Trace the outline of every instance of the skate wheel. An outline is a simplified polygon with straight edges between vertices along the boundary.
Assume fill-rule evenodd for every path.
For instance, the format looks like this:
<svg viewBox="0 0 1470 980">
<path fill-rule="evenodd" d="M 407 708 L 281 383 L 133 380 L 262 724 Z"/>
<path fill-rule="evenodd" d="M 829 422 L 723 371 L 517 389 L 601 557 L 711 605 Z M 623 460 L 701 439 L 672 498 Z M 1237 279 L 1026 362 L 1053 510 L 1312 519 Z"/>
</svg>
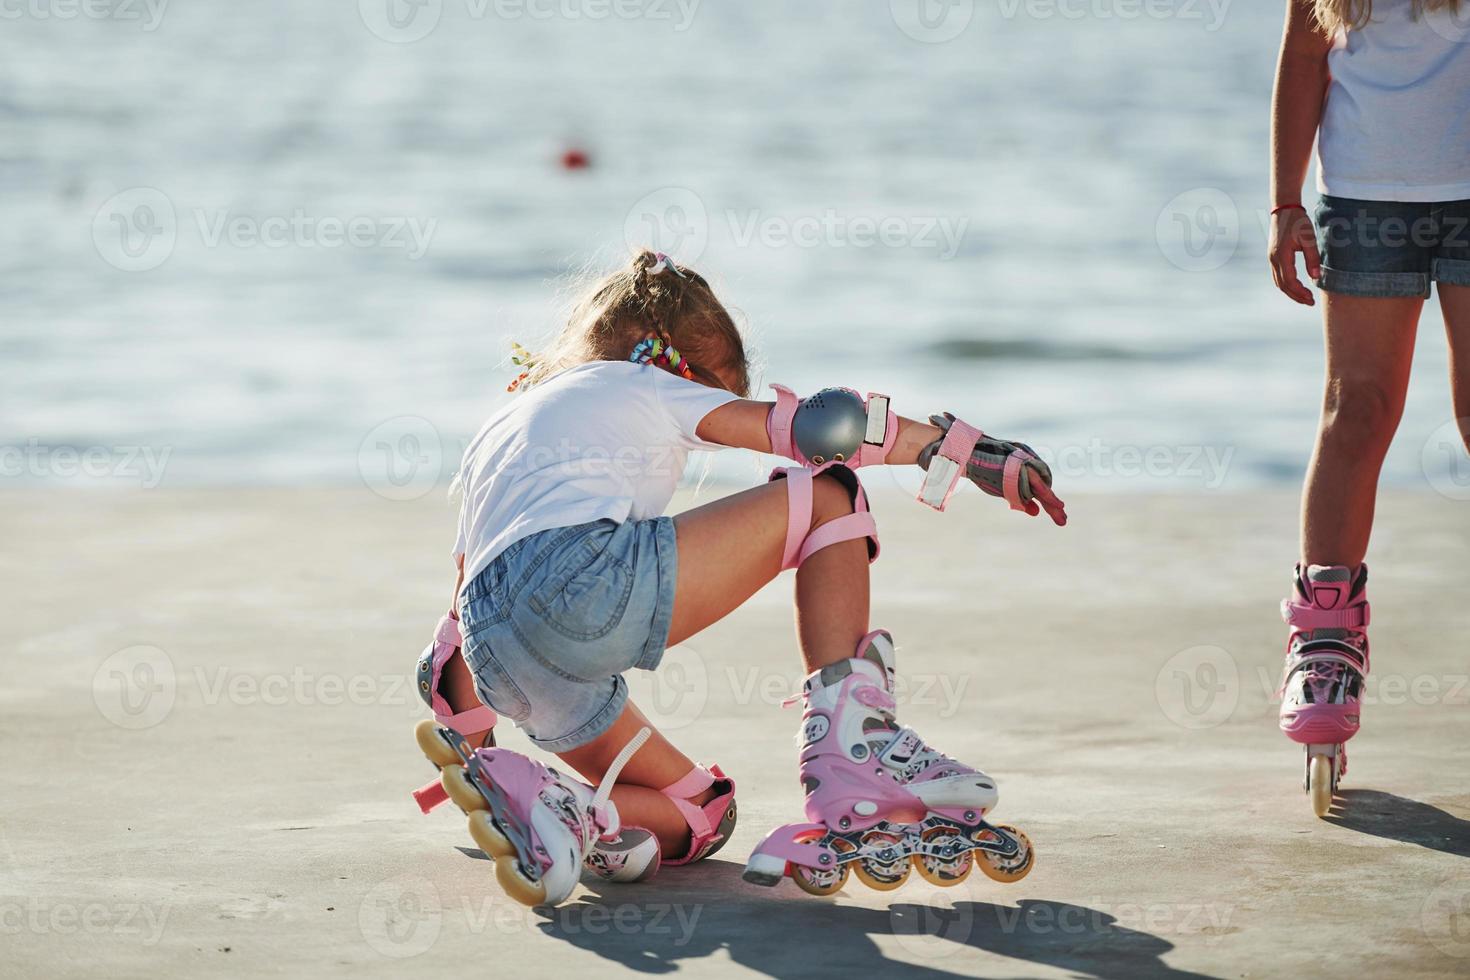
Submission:
<svg viewBox="0 0 1470 980">
<path fill-rule="evenodd" d="M 433 720 L 423 719 L 415 726 L 415 739 L 421 751 L 436 767 L 442 769 L 447 766 L 461 764 L 462 761 L 454 749 L 440 733 L 440 727 Z"/>
<path fill-rule="evenodd" d="M 846 883 L 850 867 L 849 863 L 839 863 L 835 867 L 823 869 L 805 867 L 794 863 L 790 865 L 790 877 L 801 889 L 809 894 L 820 897 L 830 896 L 841 890 Z M 830 842 L 834 852 L 846 853 L 856 849 L 855 845 L 838 837 Z M 798 842 L 817 841 L 827 834 L 813 832 L 796 838 Z"/>
<path fill-rule="evenodd" d="M 1319 755 L 1311 756 L 1308 773 L 1308 788 L 1314 813 L 1318 818 L 1327 817 L 1333 801 L 1333 783 L 1332 760 L 1328 755 Z"/>
<path fill-rule="evenodd" d="M 468 827 L 470 835 L 478 846 L 493 860 L 503 858 L 516 858 L 516 853 L 513 844 L 495 824 L 491 813 L 486 810 L 478 810 L 468 814 Z"/>
<path fill-rule="evenodd" d="M 806 893 L 820 897 L 830 896 L 841 890 L 846 883 L 849 873 L 849 866 L 844 863 L 830 870 L 819 870 L 793 865 L 791 872 L 792 880 Z"/>
<path fill-rule="evenodd" d="M 470 781 L 464 768 L 459 765 L 448 765 L 442 769 L 440 779 L 447 794 L 460 809 L 467 814 L 487 809 L 487 804 L 482 794 Z"/>
<path fill-rule="evenodd" d="M 951 887 L 964 881 L 973 870 L 973 855 L 968 849 L 952 856 L 942 857 L 925 854 L 919 855 L 916 865 L 920 876 L 937 887 Z M 936 827 L 924 832 L 921 839 L 927 844 L 944 844 L 963 839 L 956 828 Z"/>
<path fill-rule="evenodd" d="M 499 885 L 510 898 L 524 905 L 533 907 L 544 904 L 546 900 L 545 882 L 529 880 L 521 871 L 518 862 L 514 860 L 496 861 L 496 874 Z"/>
<path fill-rule="evenodd" d="M 1019 845 L 1019 850 L 1014 856 L 1007 857 L 991 851 L 980 851 L 980 868 L 992 880 L 1004 883 L 1012 883 L 1020 880 L 1028 875 L 1034 866 L 1034 848 L 1026 834 L 1013 826 L 1001 825 L 996 829 L 1014 838 Z"/>
<path fill-rule="evenodd" d="M 907 879 L 912 868 L 912 860 L 907 856 L 900 856 L 885 862 L 873 857 L 864 857 L 856 862 L 853 869 L 859 881 L 870 888 L 881 891 L 893 890 L 901 886 Z M 875 831 L 864 836 L 861 843 L 864 848 L 902 847 L 903 839 L 901 835 L 880 831 Z"/>
</svg>

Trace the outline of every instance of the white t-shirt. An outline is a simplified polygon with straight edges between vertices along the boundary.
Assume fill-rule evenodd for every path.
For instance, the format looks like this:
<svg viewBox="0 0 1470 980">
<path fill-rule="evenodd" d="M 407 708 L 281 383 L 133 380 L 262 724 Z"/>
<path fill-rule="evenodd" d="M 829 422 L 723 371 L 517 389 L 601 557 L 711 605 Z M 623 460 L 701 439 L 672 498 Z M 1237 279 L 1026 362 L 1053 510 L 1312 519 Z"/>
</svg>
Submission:
<svg viewBox="0 0 1470 980">
<path fill-rule="evenodd" d="M 654 366 L 601 360 L 572 368 L 514 397 L 507 405 L 490 417 L 467 448 L 459 472 L 464 491 L 454 555 L 464 554 L 466 584 L 513 542 L 538 531 L 604 519 L 620 522 L 659 517 L 670 502 L 691 450 L 721 448 L 696 438 L 696 427 L 709 412 L 739 397 L 730 392 L 691 382 Z"/>
<path fill-rule="evenodd" d="M 1470 3 L 1462 2 L 1459 14 L 1449 9 L 1413 15 L 1413 0 L 1374 0 L 1372 21 L 1362 28 L 1340 33 L 1327 58 L 1331 77 L 1318 140 L 1318 190 L 1339 197 L 1381 201 L 1434 202 L 1470 199 Z"/>
</svg>

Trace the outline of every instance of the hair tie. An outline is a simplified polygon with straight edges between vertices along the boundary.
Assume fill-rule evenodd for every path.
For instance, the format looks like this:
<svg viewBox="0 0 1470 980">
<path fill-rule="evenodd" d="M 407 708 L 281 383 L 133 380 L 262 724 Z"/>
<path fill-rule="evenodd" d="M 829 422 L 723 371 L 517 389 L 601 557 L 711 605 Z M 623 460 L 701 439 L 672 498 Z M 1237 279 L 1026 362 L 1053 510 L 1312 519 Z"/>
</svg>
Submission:
<svg viewBox="0 0 1470 980">
<path fill-rule="evenodd" d="M 649 274 L 657 274 L 667 269 L 671 271 L 680 278 L 687 278 L 672 259 L 668 257 L 664 252 L 655 253 L 656 261 L 654 265 L 649 268 Z"/>
<path fill-rule="evenodd" d="M 514 392 L 526 380 L 535 364 L 535 356 L 515 341 L 511 341 L 512 353 L 511 359 L 513 364 L 524 369 L 507 387 L 507 392 Z"/>
<path fill-rule="evenodd" d="M 671 345 L 667 345 L 658 338 L 646 337 L 634 347 L 629 359 L 633 363 L 670 367 L 687 380 L 694 380 L 693 372 L 687 360 Z"/>
</svg>

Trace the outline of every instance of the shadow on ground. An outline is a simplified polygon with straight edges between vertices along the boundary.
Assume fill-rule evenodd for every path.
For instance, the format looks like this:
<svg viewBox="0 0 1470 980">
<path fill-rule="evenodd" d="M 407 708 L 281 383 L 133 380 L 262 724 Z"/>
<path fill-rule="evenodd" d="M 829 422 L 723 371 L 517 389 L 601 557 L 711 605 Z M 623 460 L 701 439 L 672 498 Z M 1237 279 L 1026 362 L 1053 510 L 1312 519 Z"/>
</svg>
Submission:
<svg viewBox="0 0 1470 980">
<path fill-rule="evenodd" d="M 1016 974 L 1026 975 L 1023 964 L 1042 964 L 1100 980 L 1132 980 L 1139 977 L 1196 978 L 1206 975 L 1172 969 L 1160 960 L 1174 945 L 1159 936 L 1117 925 L 1115 917 L 1100 910 L 1059 902 L 1026 899 L 1015 905 L 971 901 L 964 885 L 947 893 L 921 890 L 922 899 L 905 901 L 899 891 L 886 911 L 847 906 L 801 894 L 789 882 L 774 891 L 743 883 L 739 865 L 709 860 L 693 875 L 680 868 L 660 871 L 657 889 L 586 883 L 594 892 L 579 903 L 542 911 L 541 932 L 642 973 L 669 974 L 723 951 L 736 963 L 779 980 L 861 971 L 863 975 L 885 975 L 886 970 L 929 980 L 975 975 L 974 954 L 984 952 L 1016 960 Z M 879 941 L 890 950 L 894 941 L 906 952 L 901 961 L 886 957 Z"/>
<path fill-rule="evenodd" d="M 1385 792 L 1361 789 L 1340 789 L 1333 808 L 1327 819 L 1338 826 L 1379 837 L 1400 841 L 1461 857 L 1470 857 L 1470 822 L 1429 804 Z"/>
</svg>

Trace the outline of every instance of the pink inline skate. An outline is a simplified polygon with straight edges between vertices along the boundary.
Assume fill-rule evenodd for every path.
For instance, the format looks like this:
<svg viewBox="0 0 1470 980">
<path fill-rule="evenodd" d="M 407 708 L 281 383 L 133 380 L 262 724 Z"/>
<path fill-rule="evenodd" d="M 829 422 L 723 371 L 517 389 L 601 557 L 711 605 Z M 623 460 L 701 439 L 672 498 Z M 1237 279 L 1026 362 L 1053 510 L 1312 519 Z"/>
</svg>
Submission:
<svg viewBox="0 0 1470 980">
<path fill-rule="evenodd" d="M 607 880 L 625 882 L 645 880 L 656 872 L 660 862 L 660 843 L 649 830 L 621 826 L 616 808 L 608 796 L 620 770 L 649 736 L 649 729 L 642 729 L 615 758 L 598 790 L 504 747 L 473 750 L 459 733 L 424 719 L 414 730 L 420 749 L 441 770 L 439 783 L 427 786 L 414 794 L 425 813 L 449 799 L 468 815 L 468 829 L 473 840 L 495 864 L 498 883 L 511 898 L 528 906 L 560 904 L 572 893 L 584 868 Z"/>
<path fill-rule="evenodd" d="M 1371 618 L 1366 593 L 1367 566 L 1361 566 L 1355 576 L 1347 566 L 1312 566 L 1296 569 L 1292 595 L 1281 603 L 1283 619 L 1291 627 L 1281 688 L 1280 727 L 1291 739 L 1306 746 L 1305 786 L 1317 817 L 1326 816 L 1347 763 L 1345 743 L 1359 730 L 1363 684 L 1369 669 L 1369 646 L 1366 631 Z"/>
<path fill-rule="evenodd" d="M 994 781 L 983 773 L 954 761 L 926 745 L 912 729 L 896 726 L 893 690 L 894 650 L 890 634 L 879 630 L 864 637 L 855 656 L 812 673 L 804 682 L 799 775 L 806 791 L 805 812 L 811 823 L 786 825 L 771 832 L 752 853 L 743 876 L 747 881 L 772 887 L 788 874 L 805 892 L 828 896 L 843 887 L 851 870 L 867 886 L 884 891 L 900 887 L 916 864 L 921 877 L 939 886 L 957 885 L 972 872 L 977 853 L 983 873 L 1000 882 L 1017 882 L 1033 867 L 1034 853 L 1027 835 L 1012 827 L 990 825 L 983 818 L 999 799 Z"/>
</svg>

